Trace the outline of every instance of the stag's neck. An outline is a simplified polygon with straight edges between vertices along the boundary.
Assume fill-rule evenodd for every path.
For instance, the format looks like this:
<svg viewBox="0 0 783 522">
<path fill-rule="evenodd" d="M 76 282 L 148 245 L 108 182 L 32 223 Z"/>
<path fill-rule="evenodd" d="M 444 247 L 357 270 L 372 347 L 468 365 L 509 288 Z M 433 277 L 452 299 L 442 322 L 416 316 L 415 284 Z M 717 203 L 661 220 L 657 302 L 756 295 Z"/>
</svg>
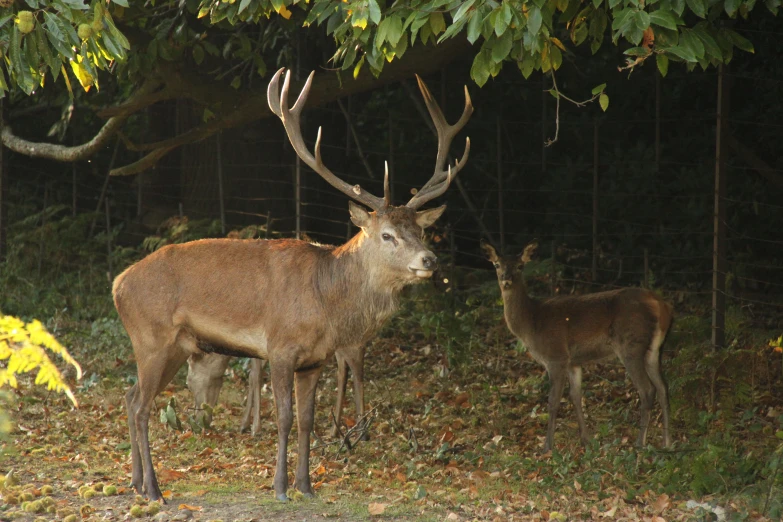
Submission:
<svg viewBox="0 0 783 522">
<path fill-rule="evenodd" d="M 526 284 L 522 281 L 514 281 L 511 288 L 502 290 L 502 294 L 504 305 L 504 313 L 507 324 L 512 333 L 526 342 L 532 334 L 534 327 L 534 316 L 538 301 L 528 295 Z"/>
<path fill-rule="evenodd" d="M 397 309 L 399 293 L 404 285 L 390 280 L 383 274 L 377 262 L 371 262 L 364 233 L 360 232 L 350 240 L 332 251 L 332 260 L 319 276 L 317 282 L 318 290 L 325 308 L 331 317 L 340 318 L 342 343 L 354 342 L 354 337 L 360 340 L 374 334 Z"/>
</svg>

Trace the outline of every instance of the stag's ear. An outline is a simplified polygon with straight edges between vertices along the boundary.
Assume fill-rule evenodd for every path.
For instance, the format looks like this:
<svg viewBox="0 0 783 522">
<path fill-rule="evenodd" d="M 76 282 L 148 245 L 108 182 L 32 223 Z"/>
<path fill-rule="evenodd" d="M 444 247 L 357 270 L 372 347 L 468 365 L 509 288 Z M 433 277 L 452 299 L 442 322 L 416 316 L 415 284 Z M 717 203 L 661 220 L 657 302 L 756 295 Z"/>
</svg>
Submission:
<svg viewBox="0 0 783 522">
<path fill-rule="evenodd" d="M 439 207 L 422 211 L 416 213 L 416 222 L 423 230 L 433 225 L 446 209 L 446 205 L 444 205 Z"/>
<path fill-rule="evenodd" d="M 354 225 L 360 228 L 365 228 L 369 227 L 371 221 L 371 217 L 370 213 L 361 206 L 356 203 L 352 201 L 349 201 L 349 206 L 350 218 Z"/>
<path fill-rule="evenodd" d="M 494 247 L 483 239 L 480 242 L 480 247 L 485 253 L 489 261 L 493 263 L 497 262 L 498 258 L 497 253 Z"/>
<path fill-rule="evenodd" d="M 523 263 L 527 263 L 531 261 L 533 255 L 538 247 L 538 241 L 534 240 L 525 247 L 524 251 L 520 255 L 520 259 Z"/>
</svg>

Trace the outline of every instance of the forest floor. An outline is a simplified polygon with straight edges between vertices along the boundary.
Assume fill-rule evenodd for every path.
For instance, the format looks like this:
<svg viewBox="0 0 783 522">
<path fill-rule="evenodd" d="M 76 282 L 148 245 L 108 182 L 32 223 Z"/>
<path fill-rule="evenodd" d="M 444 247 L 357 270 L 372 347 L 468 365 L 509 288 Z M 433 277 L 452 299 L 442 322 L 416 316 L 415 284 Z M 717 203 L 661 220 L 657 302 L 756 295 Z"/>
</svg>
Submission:
<svg viewBox="0 0 783 522">
<path fill-rule="evenodd" d="M 64 398 L 29 388 L 18 394 L 13 408 L 15 425 L 0 457 L 0 473 L 12 471 L 20 488 L 2 491 L 0 520 L 60 520 L 73 513 L 91 520 L 132 520 L 132 511 L 148 520 L 367 520 L 634 520 L 656 522 L 679 520 L 778 520 L 781 500 L 780 451 L 781 409 L 780 382 L 727 409 L 711 413 L 701 408 L 707 389 L 673 387 L 673 449 L 663 450 L 658 406 L 646 449 L 634 449 L 638 418 L 638 398 L 619 363 L 587 367 L 584 384 L 587 419 L 595 439 L 587 448 L 580 447 L 574 411 L 565 400 L 559 416 L 555 451 L 542 455 L 548 382 L 544 371 L 526 353 L 519 354 L 510 335 L 498 324 L 494 346 L 476 347 L 468 364 L 449 365 L 440 345 L 392 332 L 374 342 L 367 355 L 366 386 L 370 440 L 348 449 L 327 435 L 336 382 L 333 363 L 321 379 L 310 468 L 317 498 L 308 500 L 290 490 L 291 502 L 277 503 L 271 491 L 277 440 L 270 390 L 266 390 L 262 400 L 263 428 L 259 437 L 238 433 L 245 383 L 242 364 L 232 365 L 210 430 L 196 435 L 184 421 L 180 432 L 161 422 L 157 413 L 173 399 L 178 416 L 185 420 L 193 399 L 184 384 L 184 369 L 158 399 L 150 422 L 153 457 L 167 504 L 157 514 L 128 488 L 131 470 L 124 394 L 136 374 L 129 347 L 106 349 L 75 329 L 69 337 L 84 339 L 72 351 L 82 363 L 86 377 L 76 388 L 81 407 L 72 410 Z M 13 500 L 24 489 L 37 498 L 49 496 L 50 513 L 25 513 Z M 665 372 L 672 369 L 675 349 L 669 342 L 664 360 Z M 354 424 L 351 393 L 347 393 L 346 423 Z M 296 448 L 289 445 L 289 470 L 295 466 Z M 108 485 L 117 486 L 117 495 L 105 496 L 101 490 Z M 693 367 L 677 368 L 676 372 L 691 372 Z"/>
</svg>

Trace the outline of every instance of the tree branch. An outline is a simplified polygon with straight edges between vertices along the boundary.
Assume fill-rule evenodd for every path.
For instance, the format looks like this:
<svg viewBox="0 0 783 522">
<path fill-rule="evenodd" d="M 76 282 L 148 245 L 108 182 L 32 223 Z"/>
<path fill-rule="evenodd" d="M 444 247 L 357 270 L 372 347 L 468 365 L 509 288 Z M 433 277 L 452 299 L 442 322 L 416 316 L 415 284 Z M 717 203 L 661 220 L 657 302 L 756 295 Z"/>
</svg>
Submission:
<svg viewBox="0 0 783 522">
<path fill-rule="evenodd" d="M 0 135 L 3 145 L 14 151 L 31 157 L 44 158 L 64 162 L 70 162 L 82 160 L 91 156 L 104 146 L 108 140 L 120 130 L 126 119 L 138 109 L 134 106 L 133 110 L 119 111 L 117 115 L 109 119 L 92 139 L 83 144 L 74 146 L 66 146 L 58 144 L 43 142 L 34 142 L 16 136 L 9 125 L 3 125 Z M 150 96 L 160 85 L 160 81 L 147 79 L 142 85 L 129 99 L 129 103 L 133 103 L 139 100 L 148 100 Z"/>
<path fill-rule="evenodd" d="M 129 175 L 138 173 L 150 167 L 168 152 L 180 146 L 202 140 L 224 129 L 246 125 L 272 115 L 266 101 L 266 86 L 239 96 L 236 90 L 224 84 L 209 80 L 177 70 L 161 71 L 161 77 L 165 78 L 166 86 L 181 95 L 206 104 L 219 110 L 215 119 L 172 138 L 152 143 L 142 144 L 125 143 L 130 150 L 151 152 L 136 162 L 113 170 L 111 175 Z M 316 75 L 308 101 L 308 107 L 313 107 L 334 101 L 343 97 L 380 87 L 386 84 L 410 77 L 415 73 L 424 74 L 438 70 L 445 64 L 465 54 L 471 47 L 467 40 L 451 39 L 437 46 L 416 45 L 406 52 L 404 57 L 386 65 L 380 77 L 374 78 L 368 67 L 364 67 L 356 79 L 352 79 L 349 72 L 345 77 L 335 72 L 323 72 Z M 293 82 L 292 90 L 296 91 L 303 82 Z"/>
</svg>

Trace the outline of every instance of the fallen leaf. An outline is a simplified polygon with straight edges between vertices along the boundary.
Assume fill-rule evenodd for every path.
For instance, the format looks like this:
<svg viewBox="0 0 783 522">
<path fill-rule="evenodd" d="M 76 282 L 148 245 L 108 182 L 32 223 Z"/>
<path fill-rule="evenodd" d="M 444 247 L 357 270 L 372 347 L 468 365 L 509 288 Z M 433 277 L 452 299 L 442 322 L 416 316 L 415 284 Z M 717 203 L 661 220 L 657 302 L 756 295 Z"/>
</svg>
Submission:
<svg viewBox="0 0 783 522">
<path fill-rule="evenodd" d="M 179 504 L 178 508 L 179 510 L 200 511 L 202 510 L 202 507 L 198 506 L 194 506 L 186 504 L 182 503 L 184 504 Z"/>
<path fill-rule="evenodd" d="M 660 514 L 668 508 L 670 504 L 670 497 L 666 494 L 661 494 L 655 501 L 652 506 L 655 513 Z"/>
<path fill-rule="evenodd" d="M 614 517 L 615 514 L 617 510 L 617 506 L 616 505 L 607 511 L 599 513 L 599 516 L 603 518 L 609 518 Z"/>
<path fill-rule="evenodd" d="M 370 515 L 379 515 L 383 514 L 388 506 L 388 504 L 382 503 L 370 503 L 368 506 L 368 510 Z"/>
</svg>

